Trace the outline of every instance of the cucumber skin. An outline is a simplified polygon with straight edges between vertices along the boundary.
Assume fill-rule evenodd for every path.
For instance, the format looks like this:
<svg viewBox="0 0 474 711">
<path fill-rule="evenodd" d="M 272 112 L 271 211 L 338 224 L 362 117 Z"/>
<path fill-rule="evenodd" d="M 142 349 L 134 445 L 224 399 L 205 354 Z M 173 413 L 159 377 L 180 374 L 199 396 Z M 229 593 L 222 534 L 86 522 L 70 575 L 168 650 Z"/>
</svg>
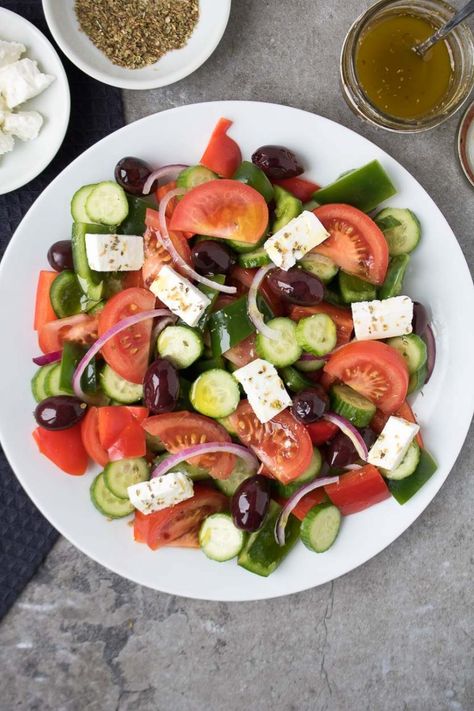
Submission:
<svg viewBox="0 0 474 711">
<path fill-rule="evenodd" d="M 401 225 L 392 228 L 385 231 L 384 235 L 387 241 L 389 249 L 390 256 L 398 256 L 411 253 L 418 245 L 421 238 L 421 225 L 417 216 L 410 210 L 406 208 L 383 208 L 374 218 L 375 222 L 388 216 L 394 217 L 401 222 Z M 400 239 L 395 236 L 398 230 L 406 228 L 406 221 L 398 219 L 404 217 L 399 213 L 408 214 L 409 218 L 409 222 L 411 221 L 416 233 L 413 238 L 409 239 L 409 249 L 405 245 L 399 246 Z M 397 218 L 390 213 L 397 211 Z M 392 231 L 392 240 L 390 233 Z"/>
<path fill-rule="evenodd" d="M 52 363 L 47 365 L 46 365 L 39 368 L 34 375 L 31 381 L 31 388 L 33 396 L 36 402 L 40 402 L 48 396 L 48 395 L 45 389 L 45 384 L 47 376 L 54 368 L 58 363 Z"/>
<path fill-rule="evenodd" d="M 437 463 L 429 453 L 425 450 L 421 450 L 420 460 L 414 473 L 405 479 L 399 480 L 388 480 L 388 486 L 392 494 L 399 504 L 403 505 L 413 497 L 431 477 L 437 470 Z"/>
<path fill-rule="evenodd" d="M 85 185 L 78 189 L 74 194 L 71 200 L 70 211 L 74 222 L 89 222 L 90 220 L 85 208 L 85 203 L 90 194 L 97 184 L 94 183 Z"/>
<path fill-rule="evenodd" d="M 271 260 L 263 248 L 260 248 L 252 252 L 244 253 L 239 254 L 238 259 L 239 266 L 243 268 L 256 268 L 270 264 Z"/>
<path fill-rule="evenodd" d="M 309 511 L 303 520 L 300 531 L 300 537 L 304 545 L 311 551 L 317 553 L 322 553 L 327 551 L 334 543 L 338 536 L 340 529 L 342 517 L 339 511 L 335 505 L 329 502 L 325 502 L 315 506 Z M 329 509 L 339 512 L 338 522 L 338 526 L 335 534 L 329 544 L 324 547 L 313 545 L 311 531 L 316 519 L 321 515 L 323 511 Z"/>
<path fill-rule="evenodd" d="M 241 551 L 245 541 L 245 533 L 241 530 L 236 528 L 230 515 L 226 513 L 216 513 L 209 516 L 203 521 L 199 531 L 199 541 L 200 547 L 204 554 L 211 560 L 218 562 L 225 562 L 236 557 Z M 235 530 L 239 533 L 240 544 L 236 547 L 232 548 L 230 552 L 222 555 L 211 555 L 208 549 L 208 545 L 204 539 L 206 526 L 209 526 L 208 521 L 211 519 L 215 520 L 218 519 L 224 519 L 232 525 Z"/>
<path fill-rule="evenodd" d="M 129 502 L 129 506 L 125 508 L 126 503 L 127 503 L 125 499 L 120 499 L 112 494 L 105 485 L 103 478 L 103 471 L 100 474 L 96 476 L 91 485 L 90 490 L 90 497 L 93 504 L 98 511 L 107 518 L 114 519 L 123 518 L 133 513 L 134 509 L 133 505 Z M 125 507 L 121 513 L 110 513 L 110 510 L 104 509 L 100 501 L 101 494 L 99 490 L 103 487 L 106 491 L 107 495 L 117 500 L 117 505 Z"/>
<path fill-rule="evenodd" d="M 364 301 L 371 301 L 377 298 L 377 290 L 375 286 L 366 282 L 365 282 L 357 277 L 347 274 L 343 271 L 339 271 L 338 280 L 342 301 L 347 304 Z"/>
<path fill-rule="evenodd" d="M 91 271 L 87 259 L 85 240 L 86 233 L 95 234 L 105 234 L 109 233 L 109 229 L 102 225 L 87 223 L 74 223 L 72 227 L 72 248 L 74 268 L 80 285 L 84 293 L 93 301 L 100 301 L 103 295 L 104 283 L 99 273 Z"/>
<path fill-rule="evenodd" d="M 349 398 L 343 394 L 349 392 L 345 389 L 349 386 L 335 385 L 331 388 L 330 395 L 331 409 L 341 416 L 352 422 L 353 425 L 359 428 L 368 427 L 376 411 L 376 406 L 369 401 L 363 398 L 367 402 L 367 407 L 364 409 L 345 401 Z M 362 396 L 359 396 L 355 393 L 356 398 L 362 398 Z"/>
<path fill-rule="evenodd" d="M 394 337 L 387 340 L 387 344 L 399 352 L 403 358 L 407 366 L 410 377 L 421 370 L 426 363 L 427 359 L 427 348 L 425 342 L 418 336 L 413 333 L 407 335 Z M 405 347 L 404 349 L 404 343 L 410 344 L 412 341 L 415 345 L 413 346 L 420 355 L 421 352 L 421 360 L 414 364 Z"/>
<path fill-rule="evenodd" d="M 275 210 L 275 219 L 271 228 L 273 234 L 277 232 L 284 227 L 294 218 L 301 214 L 303 207 L 302 201 L 296 198 L 290 193 L 279 186 L 274 185 L 274 197 L 276 205 Z"/>
<path fill-rule="evenodd" d="M 380 472 L 386 479 L 394 481 L 401 481 L 410 476 L 415 472 L 420 460 L 421 454 L 421 450 L 415 439 L 411 444 L 399 466 L 395 469 L 391 471 L 380 468 Z M 411 470 L 405 473 L 408 468 L 405 460 L 409 457 L 414 459 L 413 463 L 411 465 Z"/>
</svg>

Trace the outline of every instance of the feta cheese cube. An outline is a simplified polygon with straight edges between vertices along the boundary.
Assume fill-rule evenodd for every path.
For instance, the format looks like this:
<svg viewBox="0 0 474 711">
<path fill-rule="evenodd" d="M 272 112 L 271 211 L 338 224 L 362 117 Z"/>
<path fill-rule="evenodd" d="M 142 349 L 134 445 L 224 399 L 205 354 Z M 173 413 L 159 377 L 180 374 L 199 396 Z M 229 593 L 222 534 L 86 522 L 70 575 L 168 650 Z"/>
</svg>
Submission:
<svg viewBox="0 0 474 711">
<path fill-rule="evenodd" d="M 10 112 L 3 96 L 0 93 L 0 128 L 2 127 L 6 117 Z"/>
<path fill-rule="evenodd" d="M 167 265 L 161 268 L 158 276 L 149 288 L 173 313 L 180 318 L 188 325 L 192 327 L 196 325 L 204 312 L 211 302 L 209 298 L 205 295 L 187 279 L 180 275 Z"/>
<path fill-rule="evenodd" d="M 24 58 L 0 69 L 0 91 L 4 96 L 8 107 L 11 109 L 33 97 L 37 96 L 51 84 L 55 77 L 50 75 L 44 74 L 38 69 L 36 61 Z"/>
<path fill-rule="evenodd" d="M 85 236 L 87 260 L 91 269 L 102 272 L 131 271 L 135 271 L 142 268 L 144 261 L 144 254 L 143 237 L 135 235 L 97 234 L 91 234 L 87 233 Z"/>
<path fill-rule="evenodd" d="M 315 215 L 309 211 L 304 211 L 264 242 L 264 249 L 274 264 L 286 271 L 305 255 L 309 251 L 326 240 L 329 234 Z"/>
<path fill-rule="evenodd" d="M 373 465 L 391 471 L 397 468 L 400 464 L 405 456 L 410 445 L 420 428 L 418 424 L 410 422 L 402 418 L 390 416 L 384 428 L 378 438 L 370 449 L 367 461 Z"/>
<path fill-rule="evenodd" d="M 145 514 L 149 514 L 156 511 L 173 506 L 183 501 L 193 497 L 194 493 L 192 480 L 185 474 L 181 472 L 170 472 L 154 479 L 129 486 L 127 491 L 131 502 L 138 510 Z"/>
<path fill-rule="evenodd" d="M 293 403 L 274 365 L 263 359 L 258 358 L 250 363 L 234 371 L 233 375 L 242 386 L 247 396 L 249 402 L 256 416 L 261 423 L 266 423 Z"/>
<path fill-rule="evenodd" d="M 391 337 L 406 335 L 412 333 L 413 301 L 407 296 L 398 296 L 379 301 L 379 300 L 356 302 L 351 305 L 356 340 L 385 339 Z"/>
<path fill-rule="evenodd" d="M 3 132 L 4 131 L 0 130 L 0 156 L 9 152 L 13 150 L 14 146 L 14 140 L 12 136 Z"/>
<path fill-rule="evenodd" d="M 23 44 L 16 42 L 11 42 L 0 39 L 0 68 L 10 64 L 16 62 L 20 57 L 26 50 L 25 46 Z"/>
<path fill-rule="evenodd" d="M 23 141 L 33 140 L 37 137 L 43 123 L 43 118 L 37 111 L 22 111 L 15 113 L 9 113 L 4 116 L 3 129 L 6 132 L 19 138 Z"/>
</svg>

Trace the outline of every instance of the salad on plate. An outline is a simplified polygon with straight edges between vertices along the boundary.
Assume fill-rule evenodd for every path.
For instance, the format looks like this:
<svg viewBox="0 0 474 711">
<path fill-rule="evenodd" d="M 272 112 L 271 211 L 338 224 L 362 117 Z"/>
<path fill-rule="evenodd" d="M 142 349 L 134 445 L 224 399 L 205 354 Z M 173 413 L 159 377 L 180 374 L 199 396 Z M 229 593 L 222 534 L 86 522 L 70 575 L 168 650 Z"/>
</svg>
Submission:
<svg viewBox="0 0 474 711">
<path fill-rule="evenodd" d="M 90 486 L 91 502 L 106 519 L 133 518 L 133 539 L 155 550 L 165 546 L 200 548 L 212 561 L 236 560 L 249 571 L 266 577 L 275 570 L 299 539 L 313 553 L 326 553 L 337 540 L 344 518 L 393 496 L 400 505 L 410 500 L 436 470 L 406 396 L 420 390 L 431 376 L 435 360 L 435 341 L 426 308 L 403 293 L 403 279 L 421 235 L 421 225 L 410 208 L 378 207 L 397 192 L 378 160 L 349 171 L 322 188 L 304 176 L 304 157 L 281 145 L 260 146 L 247 161 L 228 132 L 233 122 L 220 119 L 198 165 L 171 164 L 156 169 L 140 158 L 127 156 L 115 165 L 114 179 L 79 187 L 71 199 L 72 237 L 52 244 L 46 257 L 51 268 L 39 271 L 34 324 L 42 354 L 33 359 L 38 368 L 32 379 L 36 424 L 33 436 L 40 452 L 68 475 L 85 475 L 91 462 L 101 467 Z"/>
</svg>

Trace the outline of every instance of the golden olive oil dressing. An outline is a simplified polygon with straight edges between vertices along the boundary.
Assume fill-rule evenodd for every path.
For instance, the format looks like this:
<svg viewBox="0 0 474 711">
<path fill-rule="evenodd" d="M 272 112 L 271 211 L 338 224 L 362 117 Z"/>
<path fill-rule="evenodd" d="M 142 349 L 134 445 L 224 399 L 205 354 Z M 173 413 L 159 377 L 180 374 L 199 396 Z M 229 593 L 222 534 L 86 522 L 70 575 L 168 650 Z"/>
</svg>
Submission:
<svg viewBox="0 0 474 711">
<path fill-rule="evenodd" d="M 379 20 L 368 26 L 358 41 L 355 60 L 355 67 L 359 82 L 369 101 L 378 109 L 390 116 L 403 119 L 416 119 L 427 115 L 441 106 L 449 90 L 453 74 L 453 67 L 449 48 L 445 41 L 440 41 L 422 57 L 418 56 L 412 48 L 432 35 L 436 28 L 424 18 L 410 15 L 394 14 Z"/>
</svg>

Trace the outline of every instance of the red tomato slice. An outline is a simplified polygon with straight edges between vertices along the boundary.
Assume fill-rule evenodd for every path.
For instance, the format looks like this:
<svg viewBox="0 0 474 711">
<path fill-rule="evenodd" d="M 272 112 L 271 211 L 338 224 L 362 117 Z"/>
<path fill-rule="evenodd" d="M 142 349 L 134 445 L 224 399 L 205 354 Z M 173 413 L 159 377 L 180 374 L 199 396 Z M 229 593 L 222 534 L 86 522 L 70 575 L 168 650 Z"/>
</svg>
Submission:
<svg viewBox="0 0 474 711">
<path fill-rule="evenodd" d="M 41 453 L 49 459 L 57 466 L 65 472 L 75 476 L 84 474 L 88 465 L 88 455 L 81 438 L 81 425 L 77 424 L 70 428 L 63 430 L 53 431 L 38 427 L 33 432 L 33 436 Z"/>
<path fill-rule="evenodd" d="M 99 438 L 98 419 L 98 407 L 89 407 L 87 412 L 81 423 L 81 436 L 84 447 L 87 453 L 92 460 L 104 468 L 109 461 L 109 457 L 107 452 L 102 446 Z"/>
<path fill-rule="evenodd" d="M 347 344 L 333 354 L 323 369 L 330 375 L 337 378 L 351 387 L 360 394 L 366 397 L 385 413 L 393 414 L 401 407 L 406 397 L 409 379 L 407 367 L 403 358 L 397 351 L 384 343 L 377 341 L 358 341 Z"/>
<path fill-rule="evenodd" d="M 167 544 L 169 547 L 197 549 L 200 548 L 199 537 L 199 528 L 195 528 L 197 529 L 192 530 Z"/>
<path fill-rule="evenodd" d="M 389 417 L 389 415 L 382 412 L 381 410 L 377 410 L 370 424 L 371 429 L 378 434 L 380 434 L 384 427 Z M 416 418 L 409 404 L 405 401 L 396 413 L 395 415 L 413 423 L 417 423 Z M 420 430 L 416 436 L 416 440 L 420 448 L 424 448 L 424 443 Z"/>
<path fill-rule="evenodd" d="M 337 333 L 337 346 L 343 345 L 347 343 L 351 340 L 353 331 L 353 322 L 350 309 L 343 307 L 333 305 L 322 301 L 320 304 L 309 306 L 292 306 L 290 315 L 292 319 L 297 321 L 303 318 L 319 313 L 327 314 L 335 322 Z"/>
<path fill-rule="evenodd" d="M 376 467 L 368 464 L 359 469 L 343 474 L 340 478 L 338 483 L 329 485 L 324 488 L 332 503 L 337 506 L 343 515 L 347 515 L 359 512 L 373 505 L 382 501 L 390 496 L 390 492 L 383 478 Z"/>
<path fill-rule="evenodd" d="M 72 341 L 82 345 L 89 345 L 97 340 L 98 336 L 98 315 L 92 316 L 85 314 L 79 314 L 73 316 L 60 319 L 46 323 L 39 329 L 38 334 L 39 346 L 43 353 L 47 353 L 54 351 L 61 350 L 65 341 Z"/>
<path fill-rule="evenodd" d="M 40 271 L 39 273 L 36 294 L 34 324 L 34 330 L 38 331 L 42 326 L 49 322 L 57 320 L 57 317 L 51 304 L 50 295 L 50 289 L 53 282 L 58 275 L 57 272 L 47 271 Z"/>
<path fill-rule="evenodd" d="M 229 283 L 238 287 L 241 295 L 248 292 L 257 271 L 257 268 L 243 268 L 239 266 L 234 266 L 231 271 Z M 265 277 L 260 286 L 259 290 L 273 313 L 276 316 L 287 314 L 287 310 L 283 300 L 278 297 L 268 286 L 267 277 Z"/>
<path fill-rule="evenodd" d="M 108 449 L 108 454 L 111 461 L 118 461 L 125 458 L 145 457 L 146 453 L 146 448 L 145 433 L 142 427 L 135 421 L 133 421 L 125 427 L 119 435 L 116 440 Z"/>
<path fill-rule="evenodd" d="M 158 275 L 161 268 L 164 264 L 174 265 L 170 254 L 163 244 L 159 235 L 160 230 L 158 212 L 147 207 L 145 221 L 148 229 L 144 233 L 144 255 L 145 259 L 142 271 L 144 285 L 148 288 Z M 192 266 L 191 250 L 186 238 L 180 233 L 170 231 L 169 235 L 172 242 L 179 254 L 189 266 Z M 174 267 L 185 276 L 187 275 L 179 266 Z"/>
<path fill-rule="evenodd" d="M 339 429 L 338 426 L 324 420 L 320 420 L 316 422 L 308 424 L 306 427 L 313 444 L 317 446 L 323 445 L 335 436 Z"/>
<path fill-rule="evenodd" d="M 382 284 L 386 275 L 389 256 L 387 243 L 381 230 L 370 217 L 356 208 L 345 204 L 328 204 L 312 210 L 330 234 L 330 237 L 312 251 L 329 257 L 344 271 L 377 285 Z"/>
<path fill-rule="evenodd" d="M 176 207 L 170 221 L 170 229 L 174 231 L 189 232 L 228 239 L 238 240 L 252 244 L 256 243 L 265 232 L 268 222 L 268 207 L 263 197 L 255 190 L 249 186 L 238 181 L 222 179 L 209 181 L 194 188 L 185 194 Z"/>
<path fill-rule="evenodd" d="M 142 383 L 146 371 L 148 366 L 152 325 L 152 319 L 148 319 L 126 329 L 108 341 L 101 349 L 102 355 L 111 368 L 124 378 L 134 383 Z M 153 309 L 155 305 L 155 296 L 145 289 L 131 288 L 118 293 L 108 301 L 99 316 L 99 335 L 103 335 L 108 330 L 125 318 L 139 312 Z"/>
<path fill-rule="evenodd" d="M 143 407 L 110 406 L 99 408 L 97 415 L 98 437 L 101 448 L 106 451 L 110 461 L 116 461 L 121 459 L 145 456 L 146 452 L 145 433 L 141 425 L 148 415 L 148 409 Z"/>
<path fill-rule="evenodd" d="M 169 192 L 176 189 L 177 185 L 175 181 L 172 181 L 161 186 L 156 189 L 155 194 L 159 204 Z M 177 197 L 170 199 L 165 212 L 166 217 L 170 218 L 176 206 L 177 202 Z M 148 208 L 147 211 L 148 214 Z"/>
<path fill-rule="evenodd" d="M 304 496 L 301 500 L 291 512 L 295 517 L 302 521 L 310 510 L 315 506 L 326 500 L 326 495 L 323 488 L 320 488 L 313 491 Z M 283 507 L 288 499 L 278 498 L 277 500 Z"/>
<path fill-rule="evenodd" d="M 273 183 L 283 188 L 289 192 L 304 203 L 305 203 L 311 200 L 314 192 L 320 188 L 320 186 L 306 179 L 297 176 L 295 177 L 273 181 Z"/>
<path fill-rule="evenodd" d="M 285 484 L 300 476 L 310 464 L 313 451 L 311 440 L 306 428 L 300 423 L 287 411 L 282 412 L 265 424 L 260 423 L 247 400 L 242 400 L 237 409 L 229 418 L 230 425 L 237 434 L 242 443 L 252 449 L 274 477 Z"/>
<path fill-rule="evenodd" d="M 255 334 L 252 334 L 223 354 L 224 357 L 239 368 L 244 366 L 251 362 L 257 358 L 256 349 L 256 338 Z"/>
<path fill-rule="evenodd" d="M 231 437 L 221 425 L 207 417 L 186 411 L 150 416 L 143 424 L 144 429 L 151 435 L 156 436 L 161 440 L 168 451 L 174 453 L 191 446 L 208 442 L 231 442 Z M 235 456 L 227 453 L 217 453 L 194 457 L 190 459 L 188 463 L 208 469 L 211 476 L 217 479 L 227 479 L 231 474 L 235 464 Z"/>
<path fill-rule="evenodd" d="M 226 134 L 233 122 L 225 118 L 221 118 L 218 122 L 212 134 L 208 145 L 200 161 L 201 164 L 224 178 L 231 178 L 236 171 L 242 160 L 241 152 L 237 143 Z"/>
<path fill-rule="evenodd" d="M 133 287 L 143 288 L 144 286 L 142 272 L 142 270 L 138 270 L 136 271 L 124 272 L 122 278 L 122 289 L 135 288 Z"/>
<path fill-rule="evenodd" d="M 196 483 L 194 487 L 194 496 L 176 505 L 151 514 L 144 514 L 137 510 L 135 514 L 134 527 L 134 539 L 139 542 L 145 542 L 153 550 L 166 546 L 188 534 L 196 532 L 205 518 L 212 514 L 224 511 L 228 508 L 228 501 L 227 497 L 210 486 L 202 483 Z"/>
</svg>

